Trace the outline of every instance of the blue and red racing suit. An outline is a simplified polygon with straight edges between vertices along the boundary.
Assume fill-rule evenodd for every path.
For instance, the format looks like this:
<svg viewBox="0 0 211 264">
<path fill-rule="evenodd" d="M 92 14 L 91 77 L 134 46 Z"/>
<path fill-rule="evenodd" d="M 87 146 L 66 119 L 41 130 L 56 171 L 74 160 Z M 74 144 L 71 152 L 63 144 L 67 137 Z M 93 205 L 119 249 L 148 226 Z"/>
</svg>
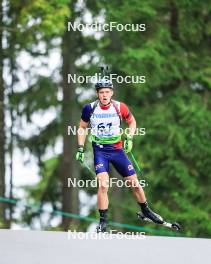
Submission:
<svg viewBox="0 0 211 264">
<path fill-rule="evenodd" d="M 96 174 L 103 172 L 109 172 L 109 163 L 111 162 L 117 171 L 124 177 L 130 176 L 135 174 L 135 171 L 131 162 L 127 156 L 122 148 L 121 131 L 120 133 L 121 120 L 125 120 L 129 124 L 132 118 L 132 115 L 128 108 L 124 103 L 112 100 L 110 105 L 106 106 L 101 106 L 98 101 L 93 102 L 84 106 L 82 112 L 81 119 L 85 122 L 90 122 L 92 143 L 93 149 L 95 170 Z"/>
</svg>

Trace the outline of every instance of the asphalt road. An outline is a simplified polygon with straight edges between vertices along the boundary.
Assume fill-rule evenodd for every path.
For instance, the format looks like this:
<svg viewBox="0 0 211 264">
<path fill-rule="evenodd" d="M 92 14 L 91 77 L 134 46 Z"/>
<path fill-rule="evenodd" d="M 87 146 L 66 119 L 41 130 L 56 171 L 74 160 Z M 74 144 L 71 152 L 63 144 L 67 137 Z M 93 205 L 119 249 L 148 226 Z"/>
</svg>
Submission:
<svg viewBox="0 0 211 264">
<path fill-rule="evenodd" d="M 211 263 L 211 239 L 205 239 L 169 237 L 160 237 L 144 236 L 136 238 L 116 236 L 96 237 L 97 234 L 77 233 L 77 238 L 73 237 L 70 233 L 60 232 L 34 231 L 22 231 L 0 230 L 0 264 L 62 264 L 66 263 L 81 264 L 99 264 L 103 263 L 108 264 L 112 263 L 119 264 L 130 264 L 134 263 L 153 264 L 163 263 L 174 264 L 189 264 Z"/>
</svg>

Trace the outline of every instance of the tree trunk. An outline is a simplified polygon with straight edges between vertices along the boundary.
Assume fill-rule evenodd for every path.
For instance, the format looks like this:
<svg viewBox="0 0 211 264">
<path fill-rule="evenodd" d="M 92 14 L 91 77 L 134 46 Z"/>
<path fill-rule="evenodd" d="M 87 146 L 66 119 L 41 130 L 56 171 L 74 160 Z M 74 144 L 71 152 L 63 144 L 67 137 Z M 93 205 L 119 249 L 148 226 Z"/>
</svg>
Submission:
<svg viewBox="0 0 211 264">
<path fill-rule="evenodd" d="M 10 192 L 9 196 L 12 200 L 13 198 L 13 160 L 14 142 L 14 131 L 13 133 L 14 119 L 15 119 L 14 114 L 13 105 L 10 105 L 9 110 L 11 122 L 10 133 L 9 151 L 10 163 L 9 165 L 10 169 L 10 188 L 9 190 Z M 15 71 L 15 65 L 14 56 L 15 58 L 14 49 L 14 40 L 13 38 L 9 40 L 11 40 L 10 47 L 10 52 L 11 50 L 10 57 L 11 55 L 10 62 L 10 67 L 11 79 L 11 83 L 10 96 L 12 97 L 14 93 Z M 12 222 L 13 208 L 13 204 L 10 204 L 9 211 L 9 219 L 8 224 L 10 228 Z"/>
<path fill-rule="evenodd" d="M 2 42 L 3 36 L 2 32 L 3 24 L 3 16 L 2 1 L 0 1 L 0 195 L 1 197 L 5 195 L 5 137 L 4 118 L 5 120 L 4 113 L 4 90 L 3 71 L 3 57 L 4 59 L 3 53 L 3 49 Z M 0 202 L 0 221 L 1 221 L 5 224 L 6 224 L 5 213 L 5 207 L 4 203 Z"/>
<path fill-rule="evenodd" d="M 177 6 L 175 5 L 174 1 L 170 1 L 170 28 L 171 36 L 173 40 L 178 41 L 179 39 L 179 29 L 178 25 L 179 17 Z"/>
<path fill-rule="evenodd" d="M 76 85 L 74 83 L 68 84 L 67 80 L 68 74 L 75 74 L 75 65 L 76 45 L 75 32 L 68 32 L 66 31 L 63 36 L 62 49 L 62 56 L 63 60 L 62 71 L 63 84 L 62 82 L 63 100 L 62 110 L 63 126 L 63 148 L 61 172 L 63 185 L 62 210 L 66 212 L 78 213 L 78 189 L 75 187 L 68 187 L 68 178 L 74 178 L 78 179 L 79 175 L 79 170 L 78 165 L 75 160 L 75 153 L 77 148 L 76 143 L 76 136 L 72 135 L 68 136 L 67 131 L 68 125 L 72 127 L 76 125 L 77 111 L 76 97 L 75 90 Z M 70 229 L 70 224 L 77 223 L 74 220 L 63 216 L 62 223 L 63 228 L 67 231 L 69 227 Z M 73 8 L 71 6 L 71 12 L 73 12 Z"/>
</svg>

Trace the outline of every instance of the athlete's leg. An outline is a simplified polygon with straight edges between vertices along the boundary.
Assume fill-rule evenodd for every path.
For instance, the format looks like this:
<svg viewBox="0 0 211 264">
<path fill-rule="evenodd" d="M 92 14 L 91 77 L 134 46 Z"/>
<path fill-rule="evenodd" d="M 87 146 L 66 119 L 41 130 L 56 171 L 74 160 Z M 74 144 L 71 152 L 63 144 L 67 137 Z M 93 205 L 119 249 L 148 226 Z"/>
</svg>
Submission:
<svg viewBox="0 0 211 264">
<path fill-rule="evenodd" d="M 104 210 L 108 209 L 109 202 L 108 197 L 109 178 L 109 177 L 107 172 L 102 172 L 97 174 L 98 184 L 99 185 L 98 190 L 98 206 L 99 210 Z"/>
<path fill-rule="evenodd" d="M 131 162 L 126 155 L 123 150 L 119 150 L 121 151 L 116 151 L 112 158 L 112 162 L 118 172 L 123 176 L 126 181 L 127 179 L 127 185 L 132 188 L 134 196 L 135 196 L 138 203 L 141 208 L 142 214 L 146 217 L 150 219 L 154 222 L 161 224 L 164 222 L 160 218 L 160 216 L 153 212 L 148 206 L 144 192 L 141 186 L 138 181 L 136 174 Z"/>
<path fill-rule="evenodd" d="M 98 184 L 99 185 L 98 190 L 98 206 L 100 217 L 100 221 L 98 226 L 97 227 L 97 232 L 106 232 L 107 224 L 107 217 L 109 201 L 108 198 L 108 197 L 109 177 L 107 172 L 102 172 L 97 174 Z"/>
<path fill-rule="evenodd" d="M 97 232 L 106 232 L 107 221 L 108 205 L 108 193 L 107 195 L 108 189 L 109 179 L 108 175 L 109 167 L 109 161 L 108 161 L 106 153 L 100 150 L 96 149 L 94 151 L 94 158 L 95 170 L 97 177 L 99 186 L 98 189 L 98 204 L 100 219 L 99 225 L 97 227 Z"/>
<path fill-rule="evenodd" d="M 108 208 L 108 193 L 107 195 L 108 189 L 109 178 L 108 174 L 109 168 L 109 162 L 106 153 L 102 150 L 95 147 L 94 149 L 93 147 L 94 159 L 95 171 L 97 176 L 98 184 L 98 206 L 99 210 L 107 210 Z"/>
<path fill-rule="evenodd" d="M 126 185 L 126 186 L 131 187 L 134 195 L 138 203 L 145 203 L 146 201 L 146 200 L 145 194 L 142 187 L 139 182 L 137 178 L 137 175 L 135 174 L 130 176 L 124 177 Z"/>
<path fill-rule="evenodd" d="M 142 214 L 146 217 L 150 219 L 154 222 L 160 224 L 164 223 L 160 216 L 151 210 L 148 205 L 146 201 L 146 198 L 143 190 L 142 187 L 138 181 L 137 176 L 135 173 L 134 175 L 126 177 L 125 176 L 126 185 L 132 188 L 134 196 L 135 196 L 137 201 L 141 208 Z"/>
<path fill-rule="evenodd" d="M 126 182 L 127 186 L 132 188 L 134 194 L 138 202 L 138 203 L 142 203 L 146 202 L 146 198 L 143 190 L 137 178 L 137 176 L 134 169 L 132 164 L 128 157 L 124 151 L 125 150 L 120 149 L 120 150 L 114 152 L 114 153 L 111 160 L 112 163 L 118 172 L 122 175 Z"/>
</svg>

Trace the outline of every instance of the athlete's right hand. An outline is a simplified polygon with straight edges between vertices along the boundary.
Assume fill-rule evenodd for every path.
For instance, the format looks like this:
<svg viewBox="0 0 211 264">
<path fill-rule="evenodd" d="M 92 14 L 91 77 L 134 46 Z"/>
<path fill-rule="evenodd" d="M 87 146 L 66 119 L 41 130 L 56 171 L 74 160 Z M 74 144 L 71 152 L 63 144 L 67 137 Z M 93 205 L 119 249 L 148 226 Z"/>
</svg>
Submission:
<svg viewBox="0 0 211 264">
<path fill-rule="evenodd" d="M 77 153 L 76 154 L 76 160 L 81 162 L 82 164 L 84 161 L 84 147 L 83 146 L 79 146 L 78 149 Z"/>
</svg>

